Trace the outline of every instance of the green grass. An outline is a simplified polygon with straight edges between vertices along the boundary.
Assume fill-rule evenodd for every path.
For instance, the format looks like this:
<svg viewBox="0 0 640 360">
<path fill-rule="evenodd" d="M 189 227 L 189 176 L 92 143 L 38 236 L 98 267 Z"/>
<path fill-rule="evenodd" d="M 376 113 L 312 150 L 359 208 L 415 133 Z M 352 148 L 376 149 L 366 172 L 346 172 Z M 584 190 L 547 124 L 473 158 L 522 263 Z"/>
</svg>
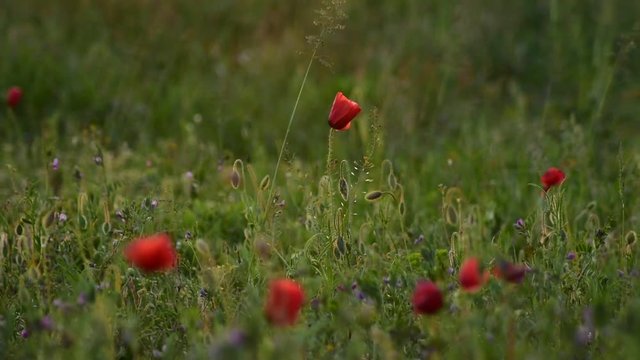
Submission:
<svg viewBox="0 0 640 360">
<path fill-rule="evenodd" d="M 640 354 L 640 298 L 637 230 L 640 224 L 640 148 L 638 144 L 640 104 L 640 2 L 629 0 L 469 1 L 421 0 L 348 2 L 342 16 L 318 1 L 250 0 L 133 1 L 27 0 L 3 4 L 0 17 L 0 91 L 19 84 L 26 94 L 15 112 L 0 106 L 0 358 L 425 358 L 635 358 Z M 161 231 L 171 233 L 180 255 L 177 270 L 150 276 L 128 266 L 121 251 L 134 238 Z M 532 268 L 518 286 L 492 280 L 475 295 L 461 291 L 457 282 L 458 265 L 468 256 L 477 256 L 488 266 L 503 258 Z M 307 299 L 296 327 L 273 328 L 263 313 L 268 281 L 289 276 L 303 285 Z M 358 101 L 364 110 L 348 132 L 334 132 L 328 148 L 327 114 L 337 90 Z M 445 293 L 445 306 L 436 316 L 414 316 L 410 301 L 417 280 L 433 279 Z M 563 185 L 541 196 L 540 175 L 552 165 L 568 173 Z M 298 103 L 280 165 L 276 168 L 290 116 Z M 371 190 L 392 193 L 372 202 L 364 199 Z M 229 184 L 233 170 L 242 176 L 238 190 Z M 523 217 L 527 228 L 519 232 L 512 224 Z M 238 330 L 245 335 L 241 345 L 230 340 Z M 589 345 L 577 340 L 592 329 Z M 42 326 L 43 318 L 54 322 L 50 330 Z M 51 169 L 54 157 L 60 160 L 60 170 Z M 340 191 L 340 181 L 348 185 L 348 194 Z"/>
</svg>

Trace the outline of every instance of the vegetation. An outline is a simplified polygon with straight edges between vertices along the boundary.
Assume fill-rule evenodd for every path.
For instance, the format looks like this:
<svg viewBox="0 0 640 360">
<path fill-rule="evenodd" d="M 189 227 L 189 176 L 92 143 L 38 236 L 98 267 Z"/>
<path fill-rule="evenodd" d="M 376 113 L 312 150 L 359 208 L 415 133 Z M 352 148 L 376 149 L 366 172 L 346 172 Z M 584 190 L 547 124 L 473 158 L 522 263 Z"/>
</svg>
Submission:
<svg viewBox="0 0 640 360">
<path fill-rule="evenodd" d="M 640 106 L 640 2 L 628 0 L 469 1 L 425 0 L 346 2 L 342 0 L 37 1 L 25 0 L 4 3 L 0 12 L 0 88 L 7 97 L 0 107 L 0 358 L 278 358 L 563 358 L 636 358 L 640 352 L 640 258 L 636 231 L 640 224 L 640 146 L 637 141 Z M 327 125 L 333 99 L 339 91 L 362 107 L 346 132 Z M 159 266 L 131 253 L 135 239 L 162 233 L 162 248 L 170 252 Z M 550 186 L 540 177 L 553 166 L 567 175 Z"/>
</svg>

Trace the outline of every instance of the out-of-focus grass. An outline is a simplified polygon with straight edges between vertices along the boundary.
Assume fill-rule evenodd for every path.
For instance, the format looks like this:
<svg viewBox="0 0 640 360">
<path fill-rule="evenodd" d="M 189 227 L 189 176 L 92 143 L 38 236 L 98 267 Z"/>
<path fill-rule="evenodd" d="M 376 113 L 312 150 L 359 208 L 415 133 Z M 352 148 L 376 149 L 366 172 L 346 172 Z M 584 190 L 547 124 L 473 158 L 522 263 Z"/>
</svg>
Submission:
<svg viewBox="0 0 640 360">
<path fill-rule="evenodd" d="M 631 0 L 598 1 L 364 1 L 347 3 L 345 29 L 325 38 L 304 89 L 276 187 L 278 207 L 268 203 L 268 193 L 257 184 L 272 173 L 289 116 L 312 49 L 306 37 L 320 31 L 312 25 L 322 4 L 314 1 L 79 1 L 42 2 L 29 0 L 3 3 L 0 16 L 0 89 L 19 84 L 26 94 L 16 112 L 1 108 L 0 233 L 0 358 L 184 356 L 275 357 L 420 357 L 433 352 L 449 357 L 632 357 L 640 351 L 635 340 L 640 329 L 635 231 L 638 225 L 638 116 L 640 109 L 639 3 Z M 261 316 L 266 281 L 283 274 L 298 279 L 321 304 L 317 311 L 307 306 L 296 329 L 272 331 Z M 449 269 L 471 254 L 489 261 L 502 257 L 528 264 L 533 269 L 522 286 L 510 287 L 493 282 L 477 295 L 461 294 Z M 149 277 L 127 267 L 120 253 L 133 236 L 167 230 L 177 240 L 181 262 L 177 272 Z M 328 107 L 339 89 L 365 108 L 350 131 L 336 134 L 332 188 L 324 179 Z M 417 278 L 435 279 L 447 292 L 447 310 L 432 319 L 414 318 L 408 300 Z M 535 185 L 548 166 L 560 166 L 569 175 L 561 190 L 544 199 Z M 595 330 L 589 346 L 576 343 L 585 310 L 594 314 Z M 228 181 L 234 158 L 243 159 L 242 187 L 233 191 Z M 348 202 L 335 193 L 340 174 L 350 183 Z M 229 344 L 229 331 L 240 328 L 247 335 L 243 345 Z M 362 199 L 371 190 L 395 192 L 372 204 Z M 348 288 L 355 280 L 368 301 L 360 302 Z M 527 232 L 519 234 L 511 227 L 516 218 L 525 218 Z M 47 314 L 55 321 L 54 330 L 46 331 L 39 324 Z M 51 170 L 52 159 L 60 158 L 60 171 Z M 401 187 L 390 186 L 390 168 Z M 577 260 L 565 260 L 568 251 L 577 252 Z M 362 161 L 379 136 L 375 152 Z M 79 295 L 87 297 L 86 304 L 76 305 Z"/>
</svg>

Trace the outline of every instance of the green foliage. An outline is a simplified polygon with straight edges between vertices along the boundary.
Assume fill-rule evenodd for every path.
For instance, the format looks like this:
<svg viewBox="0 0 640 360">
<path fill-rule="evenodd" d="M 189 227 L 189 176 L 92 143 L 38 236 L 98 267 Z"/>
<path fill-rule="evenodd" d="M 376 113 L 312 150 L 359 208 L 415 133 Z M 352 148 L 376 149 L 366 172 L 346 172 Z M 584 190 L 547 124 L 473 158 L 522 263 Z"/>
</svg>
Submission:
<svg viewBox="0 0 640 360">
<path fill-rule="evenodd" d="M 16 110 L 0 107 L 0 358 L 428 358 L 637 358 L 640 312 L 638 232 L 640 148 L 637 141 L 640 88 L 639 2 L 630 0 L 594 1 L 338 1 L 248 0 L 132 1 L 28 0 L 5 3 L 0 12 L 0 90 L 19 84 L 26 94 Z M 147 275 L 127 264 L 121 252 L 133 238 L 159 231 L 171 234 L 180 258 L 176 271 Z M 285 275 L 303 284 L 307 300 L 297 325 L 290 328 L 272 328 L 262 312 L 268 281 Z M 516 286 L 492 279 L 475 295 L 460 290 L 456 276 L 460 265 L 467 256 L 477 256 L 487 268 L 504 259 L 528 266 L 524 282 Z M 444 291 L 445 306 L 435 317 L 414 316 L 410 301 L 416 281 L 429 278 Z M 364 108 L 347 132 L 328 131 L 327 116 L 335 91 L 343 91 Z M 568 173 L 564 185 L 542 192 L 539 176 L 552 165 Z M 289 118 L 292 130 L 283 145 Z"/>
</svg>

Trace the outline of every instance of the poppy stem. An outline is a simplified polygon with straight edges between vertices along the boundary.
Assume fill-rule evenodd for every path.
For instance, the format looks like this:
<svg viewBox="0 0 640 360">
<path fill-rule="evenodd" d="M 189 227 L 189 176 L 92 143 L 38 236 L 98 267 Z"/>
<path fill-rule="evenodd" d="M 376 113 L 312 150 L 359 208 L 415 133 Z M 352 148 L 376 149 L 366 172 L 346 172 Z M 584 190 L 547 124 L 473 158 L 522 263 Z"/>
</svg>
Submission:
<svg viewBox="0 0 640 360">
<path fill-rule="evenodd" d="M 329 214 L 332 219 L 334 216 L 334 210 L 333 201 L 334 197 L 333 188 L 333 174 L 334 170 L 333 163 L 333 149 L 334 129 L 330 127 L 328 138 L 328 148 L 326 168 L 326 175 L 328 179 Z M 340 229 L 335 229 L 338 231 Z M 332 237 L 333 239 L 333 232 Z"/>
<path fill-rule="evenodd" d="M 301 96 L 303 90 L 305 86 L 311 67 L 316 56 L 317 51 L 319 47 L 320 43 L 315 45 L 315 46 L 308 64 L 300 87 L 298 93 L 296 100 L 291 113 L 279 154 L 275 169 L 274 171 L 273 180 L 267 201 L 267 207 L 272 203 L 273 195 L 276 184 L 278 171 L 287 142 L 290 131 Z M 268 210 L 265 214 L 265 220 L 268 213 Z M 319 36 L 322 37 L 322 32 Z"/>
<path fill-rule="evenodd" d="M 329 176 L 330 180 L 333 172 L 333 168 L 332 164 L 333 160 L 333 136 L 334 130 L 330 127 L 328 138 L 328 151 L 327 156 L 326 171 L 326 175 Z"/>
</svg>

